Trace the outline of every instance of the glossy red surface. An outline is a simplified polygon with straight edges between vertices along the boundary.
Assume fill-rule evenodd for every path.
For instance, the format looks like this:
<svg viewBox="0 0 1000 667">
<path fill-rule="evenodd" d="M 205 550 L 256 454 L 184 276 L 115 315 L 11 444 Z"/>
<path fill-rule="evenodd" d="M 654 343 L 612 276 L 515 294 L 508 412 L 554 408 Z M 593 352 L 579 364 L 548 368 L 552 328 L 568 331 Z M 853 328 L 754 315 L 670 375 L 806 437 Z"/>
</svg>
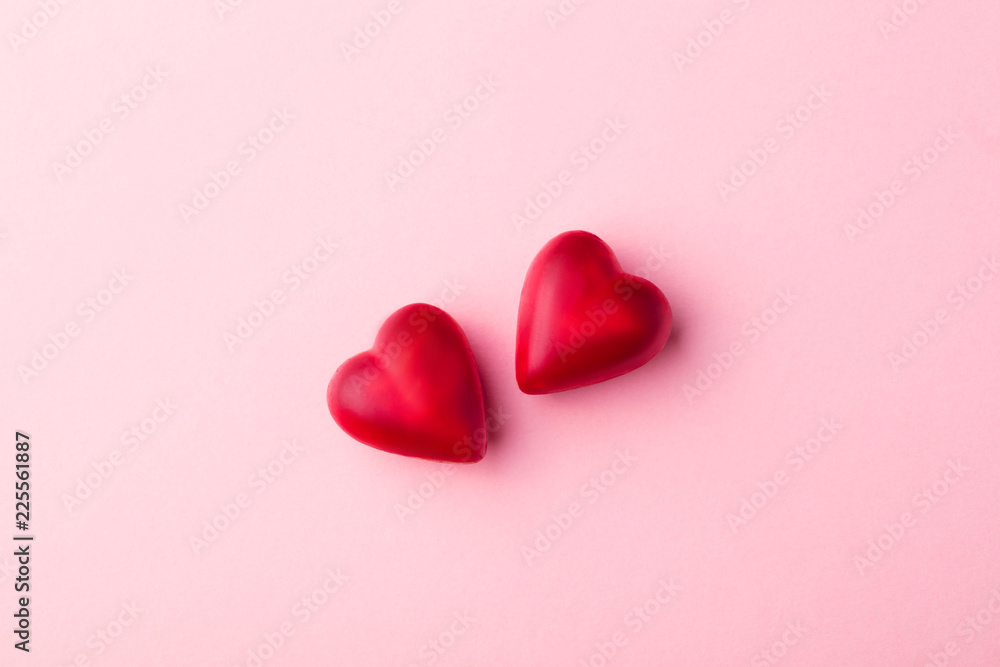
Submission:
<svg viewBox="0 0 1000 667">
<path fill-rule="evenodd" d="M 481 460 L 486 452 L 487 436 L 482 389 L 476 364 L 464 332 L 455 320 L 441 309 L 427 304 L 412 304 L 395 311 L 380 328 L 372 348 L 345 361 L 336 371 L 328 386 L 327 401 L 332 416 L 345 432 L 360 442 L 390 453 L 441 461 L 471 463 Z"/>
<path fill-rule="evenodd" d="M 586 231 L 571 231 L 559 235 L 546 244 L 530 264 L 522 291 L 518 317 L 515 366 L 518 385 L 523 392 L 530 394 L 553 393 L 601 382 L 629 372 L 648 362 L 663 348 L 669 336 L 672 324 L 672 312 L 665 296 L 654 284 L 642 278 L 624 273 L 611 248 L 598 237 Z"/>
</svg>

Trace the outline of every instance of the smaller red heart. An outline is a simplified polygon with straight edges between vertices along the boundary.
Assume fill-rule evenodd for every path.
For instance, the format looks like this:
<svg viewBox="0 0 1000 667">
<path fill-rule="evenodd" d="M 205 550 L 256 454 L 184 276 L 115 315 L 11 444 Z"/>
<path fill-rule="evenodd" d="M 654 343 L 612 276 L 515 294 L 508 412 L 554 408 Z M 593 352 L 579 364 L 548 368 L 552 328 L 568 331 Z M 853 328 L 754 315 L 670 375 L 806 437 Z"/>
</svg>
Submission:
<svg viewBox="0 0 1000 667">
<path fill-rule="evenodd" d="M 647 363 L 664 347 L 672 328 L 672 311 L 664 294 L 650 281 L 624 272 L 610 247 L 596 235 L 583 231 L 570 231 L 556 236 L 543 247 L 529 267 L 521 295 L 517 325 L 515 370 L 519 388 L 526 394 L 547 394 L 582 387 L 623 375 Z"/>
<path fill-rule="evenodd" d="M 337 369 L 328 386 L 327 399 L 329 410 L 337 424 L 350 436 L 363 443 L 386 452 L 432 460 L 459 463 L 472 463 L 481 460 L 486 453 L 487 433 L 482 388 L 475 360 L 464 332 L 455 320 L 440 308 L 420 303 L 405 306 L 392 314 L 379 329 L 373 347 L 347 360 Z"/>
</svg>

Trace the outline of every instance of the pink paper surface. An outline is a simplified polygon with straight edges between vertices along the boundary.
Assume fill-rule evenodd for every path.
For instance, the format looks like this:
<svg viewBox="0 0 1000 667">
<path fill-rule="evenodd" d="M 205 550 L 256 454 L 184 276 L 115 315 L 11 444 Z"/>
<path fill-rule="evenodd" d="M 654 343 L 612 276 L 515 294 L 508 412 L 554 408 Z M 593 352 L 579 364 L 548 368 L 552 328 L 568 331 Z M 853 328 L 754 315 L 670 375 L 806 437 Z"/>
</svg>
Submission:
<svg viewBox="0 0 1000 667">
<path fill-rule="evenodd" d="M 720 0 L 676 3 L 587 1 L 278 3 L 263 0 L 137 3 L 12 0 L 2 10 L 0 248 L 5 325 L 0 331 L 0 480 L 0 611 L 5 619 L 0 664 L 145 666 L 868 665 L 1000 665 L 1000 399 L 1000 225 L 1000 5 L 994 2 Z M 368 347 L 385 316 L 418 300 L 441 305 L 462 324 L 475 352 L 497 428 L 483 462 L 460 468 L 388 455 L 354 442 L 337 428 L 325 407 L 325 385 L 342 360 Z M 523 396 L 513 380 L 514 332 L 520 285 L 531 258 L 549 238 L 570 228 L 591 230 L 612 245 L 625 269 L 653 279 L 672 303 L 676 328 L 664 351 L 646 366 L 611 382 L 557 395 Z M 14 432 L 31 438 L 31 653 L 15 650 Z"/>
</svg>

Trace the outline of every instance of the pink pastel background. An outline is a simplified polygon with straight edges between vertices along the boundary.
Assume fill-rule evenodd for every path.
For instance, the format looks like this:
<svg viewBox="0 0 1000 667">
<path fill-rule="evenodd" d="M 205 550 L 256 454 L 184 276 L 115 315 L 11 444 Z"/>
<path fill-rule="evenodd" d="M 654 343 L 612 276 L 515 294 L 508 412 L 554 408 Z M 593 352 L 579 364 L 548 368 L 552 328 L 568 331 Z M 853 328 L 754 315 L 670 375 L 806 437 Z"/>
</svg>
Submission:
<svg viewBox="0 0 1000 667">
<path fill-rule="evenodd" d="M 704 0 L 659 4 L 634 1 L 550 1 L 201 2 L 143 3 L 10 0 L 1 11 L 0 268 L 3 278 L 0 383 L 0 541 L 13 545 L 13 432 L 28 432 L 32 442 L 32 652 L 13 650 L 13 547 L 0 547 L 1 664 L 136 666 L 864 665 L 1000 665 L 1000 352 L 1000 284 L 990 268 L 1000 250 L 1000 5 L 994 2 Z M 483 462 L 457 469 L 368 449 L 342 434 L 327 413 L 324 388 L 339 362 L 369 346 L 384 317 L 414 301 L 440 302 L 464 327 L 478 358 L 489 406 L 505 415 Z M 631 272 L 645 271 L 671 300 L 677 328 L 663 353 L 635 373 L 583 390 L 537 398 L 519 393 L 513 375 L 515 317 L 523 272 L 545 240 L 578 227 L 601 235 Z M 421 145 L 432 155 L 391 187 L 386 175 Z M 514 223 L 531 198 L 544 206 L 528 225 Z M 365 25 L 375 37 L 344 53 Z M 878 214 L 855 229 L 859 206 Z"/>
</svg>

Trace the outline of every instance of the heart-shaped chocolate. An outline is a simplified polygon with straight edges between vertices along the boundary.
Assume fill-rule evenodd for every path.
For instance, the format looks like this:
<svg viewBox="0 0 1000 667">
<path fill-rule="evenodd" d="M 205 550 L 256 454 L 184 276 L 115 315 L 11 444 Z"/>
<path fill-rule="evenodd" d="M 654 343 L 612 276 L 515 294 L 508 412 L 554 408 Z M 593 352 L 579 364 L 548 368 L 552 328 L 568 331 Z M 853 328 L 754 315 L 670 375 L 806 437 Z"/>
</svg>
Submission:
<svg viewBox="0 0 1000 667">
<path fill-rule="evenodd" d="M 632 371 L 651 360 L 665 345 L 672 327 L 672 311 L 663 293 L 650 281 L 624 272 L 610 247 L 594 234 L 583 231 L 570 231 L 556 236 L 543 247 L 529 267 L 521 295 L 517 327 L 515 368 L 518 386 L 526 394 L 553 393 L 598 383 Z"/>
<path fill-rule="evenodd" d="M 464 332 L 455 320 L 440 308 L 420 303 L 406 306 L 393 313 L 380 328 L 372 348 L 347 360 L 337 369 L 328 386 L 327 401 L 331 414 L 340 427 L 355 440 L 387 452 L 445 462 L 470 463 L 481 460 L 486 453 L 487 433 L 482 388 L 476 363 Z"/>
</svg>

